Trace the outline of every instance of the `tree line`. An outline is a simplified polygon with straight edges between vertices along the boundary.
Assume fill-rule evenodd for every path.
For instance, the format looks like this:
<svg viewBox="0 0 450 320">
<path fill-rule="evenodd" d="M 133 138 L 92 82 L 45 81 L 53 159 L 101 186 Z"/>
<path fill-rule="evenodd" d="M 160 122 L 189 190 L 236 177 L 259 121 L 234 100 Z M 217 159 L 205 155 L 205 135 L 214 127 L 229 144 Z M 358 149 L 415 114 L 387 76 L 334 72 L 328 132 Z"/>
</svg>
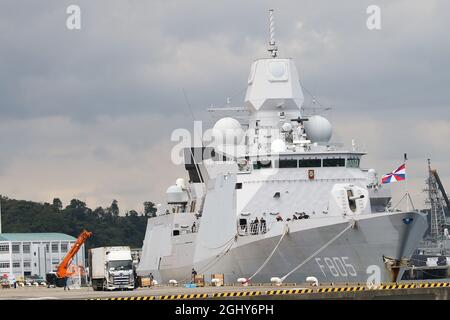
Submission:
<svg viewBox="0 0 450 320">
<path fill-rule="evenodd" d="M 133 248 L 142 248 L 148 218 L 154 216 L 157 210 L 154 203 L 150 201 L 144 202 L 144 210 L 142 214 L 134 210 L 127 211 L 124 215 L 120 215 L 118 200 L 113 200 L 109 208 L 98 207 L 94 209 L 87 207 L 86 202 L 73 198 L 65 208 L 60 198 L 55 198 L 52 203 L 40 203 L 31 201 L 10 199 L 0 196 L 2 215 L 2 233 L 31 233 L 52 232 L 68 234 L 76 238 L 84 230 L 90 231 L 94 235 L 85 242 L 86 253 L 90 248 L 105 246 L 129 246 Z"/>
</svg>

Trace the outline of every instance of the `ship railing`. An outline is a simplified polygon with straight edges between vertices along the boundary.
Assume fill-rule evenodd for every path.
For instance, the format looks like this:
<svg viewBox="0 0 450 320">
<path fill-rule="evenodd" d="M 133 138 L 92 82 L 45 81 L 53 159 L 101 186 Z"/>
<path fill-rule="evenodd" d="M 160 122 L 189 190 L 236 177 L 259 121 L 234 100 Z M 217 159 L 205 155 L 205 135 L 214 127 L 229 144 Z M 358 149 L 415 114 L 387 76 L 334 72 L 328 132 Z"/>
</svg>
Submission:
<svg viewBox="0 0 450 320">
<path fill-rule="evenodd" d="M 264 220 L 264 222 L 256 222 L 252 221 L 254 222 L 248 222 L 245 224 L 239 224 L 238 222 L 238 234 L 242 236 L 257 235 L 264 234 L 268 232 L 267 224 Z"/>
<path fill-rule="evenodd" d="M 184 234 L 197 233 L 200 227 L 200 223 L 196 221 L 195 224 L 189 225 L 184 225 L 177 227 L 173 228 L 172 232 L 173 236 L 178 236 Z"/>
</svg>

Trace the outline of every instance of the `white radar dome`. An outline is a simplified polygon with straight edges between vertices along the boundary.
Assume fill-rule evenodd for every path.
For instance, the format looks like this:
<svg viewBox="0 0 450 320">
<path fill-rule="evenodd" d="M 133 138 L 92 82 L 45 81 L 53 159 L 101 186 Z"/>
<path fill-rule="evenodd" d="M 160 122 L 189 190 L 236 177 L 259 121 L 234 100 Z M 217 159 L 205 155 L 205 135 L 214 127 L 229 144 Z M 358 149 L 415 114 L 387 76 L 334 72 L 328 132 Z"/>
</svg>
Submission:
<svg viewBox="0 0 450 320">
<path fill-rule="evenodd" d="M 166 192 L 167 201 L 169 204 L 174 203 L 184 203 L 188 201 L 188 196 L 186 192 L 179 186 L 177 185 L 173 185 L 168 188 Z"/>
<path fill-rule="evenodd" d="M 230 117 L 226 117 L 217 121 L 214 126 L 212 134 L 214 139 L 215 144 L 222 145 L 230 145 L 240 144 L 244 136 L 244 132 L 238 120 Z"/>
<path fill-rule="evenodd" d="M 332 135 L 332 128 L 330 122 L 325 118 L 321 116 L 315 115 L 308 118 L 309 120 L 304 122 L 304 127 L 308 138 L 312 143 L 319 142 L 317 143 L 324 142 L 328 142 Z"/>
<path fill-rule="evenodd" d="M 179 193 L 183 192 L 182 188 L 180 186 L 176 185 L 173 185 L 169 187 L 166 192 L 167 194 L 172 193 Z"/>
<path fill-rule="evenodd" d="M 176 181 L 176 185 L 182 188 L 182 189 L 186 189 L 186 180 L 183 178 L 178 178 Z"/>
<path fill-rule="evenodd" d="M 275 139 L 271 144 L 271 152 L 274 153 L 278 153 L 285 152 L 286 150 L 286 145 L 284 141 L 280 139 Z"/>
<path fill-rule="evenodd" d="M 284 132 L 288 132 L 292 130 L 292 124 L 288 122 L 286 122 L 282 125 L 282 129 Z"/>
</svg>

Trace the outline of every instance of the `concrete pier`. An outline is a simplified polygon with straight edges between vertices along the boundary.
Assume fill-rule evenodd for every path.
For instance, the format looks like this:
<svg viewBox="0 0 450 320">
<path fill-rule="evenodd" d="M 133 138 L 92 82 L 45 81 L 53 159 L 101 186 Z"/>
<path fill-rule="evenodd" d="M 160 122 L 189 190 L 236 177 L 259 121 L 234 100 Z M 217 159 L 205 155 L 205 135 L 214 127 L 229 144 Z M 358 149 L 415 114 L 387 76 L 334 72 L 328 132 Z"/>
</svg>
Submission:
<svg viewBox="0 0 450 320">
<path fill-rule="evenodd" d="M 356 284 L 346 284 L 324 285 L 316 287 L 308 285 L 288 284 L 277 286 L 267 284 L 253 285 L 245 287 L 240 285 L 215 287 L 211 286 L 194 288 L 190 288 L 171 286 L 159 286 L 148 288 L 142 288 L 132 291 L 94 291 L 90 288 L 82 288 L 65 291 L 61 288 L 32 287 L 28 288 L 6 289 L 0 290 L 0 299 L 39 300 L 59 300 L 63 299 L 84 300 L 144 301 L 163 300 L 311 300 L 342 299 L 358 300 L 397 299 L 414 299 L 445 300 L 450 299 L 450 282 L 416 282 L 414 283 L 390 283 L 371 288 Z"/>
</svg>

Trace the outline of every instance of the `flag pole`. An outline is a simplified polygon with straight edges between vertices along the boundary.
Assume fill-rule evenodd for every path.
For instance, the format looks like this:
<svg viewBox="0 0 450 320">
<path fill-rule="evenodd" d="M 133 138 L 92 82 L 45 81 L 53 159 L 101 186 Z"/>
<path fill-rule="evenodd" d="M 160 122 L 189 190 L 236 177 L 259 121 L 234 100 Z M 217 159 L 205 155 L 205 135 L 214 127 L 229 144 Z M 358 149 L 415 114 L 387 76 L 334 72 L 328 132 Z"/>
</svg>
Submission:
<svg viewBox="0 0 450 320">
<path fill-rule="evenodd" d="M 408 161 L 408 155 L 405 153 L 404 157 L 405 161 L 405 185 L 406 193 L 405 191 L 406 201 L 406 211 L 409 211 L 409 203 L 411 203 L 412 209 L 415 210 L 417 210 L 414 208 L 414 204 L 412 201 L 411 197 L 409 193 L 408 181 L 408 177 L 406 175 L 406 164 Z"/>
<path fill-rule="evenodd" d="M 405 171 L 405 184 L 406 206 L 406 211 L 409 211 L 409 200 L 410 200 L 408 184 L 408 178 L 406 174 L 407 162 L 407 153 L 404 153 L 404 157 Z"/>
<path fill-rule="evenodd" d="M 0 235 L 2 232 L 2 228 L 1 213 L 1 201 L 2 199 L 0 194 Z"/>
</svg>

